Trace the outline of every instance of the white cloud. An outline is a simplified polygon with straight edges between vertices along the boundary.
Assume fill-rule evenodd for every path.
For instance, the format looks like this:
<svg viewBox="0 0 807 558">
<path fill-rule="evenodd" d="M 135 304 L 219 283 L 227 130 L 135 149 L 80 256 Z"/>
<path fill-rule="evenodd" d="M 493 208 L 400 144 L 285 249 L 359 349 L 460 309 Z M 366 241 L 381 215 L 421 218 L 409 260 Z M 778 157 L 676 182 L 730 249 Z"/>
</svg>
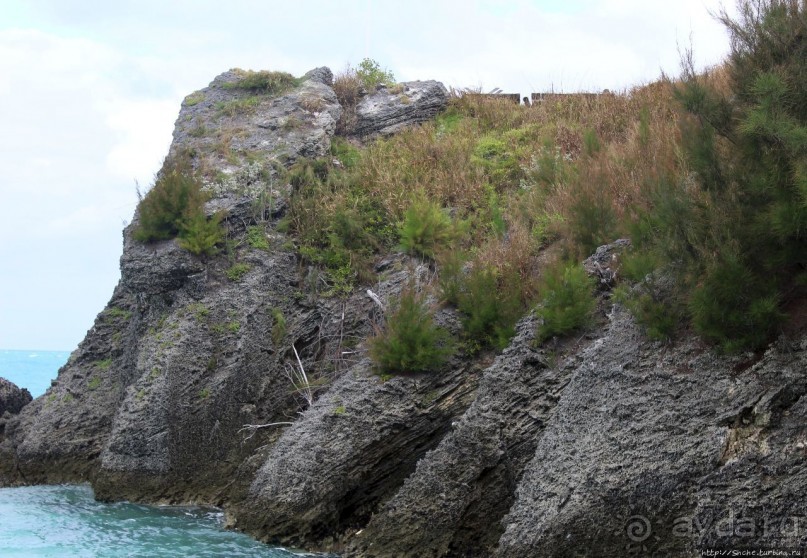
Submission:
<svg viewBox="0 0 807 558">
<path fill-rule="evenodd" d="M 136 180 L 143 186 L 147 186 L 153 173 L 167 153 L 175 120 L 182 97 L 168 100 L 125 100 L 112 103 L 104 109 L 107 111 L 106 121 L 111 130 L 116 132 L 117 140 L 106 157 L 107 169 L 112 175 L 129 181 Z"/>
</svg>

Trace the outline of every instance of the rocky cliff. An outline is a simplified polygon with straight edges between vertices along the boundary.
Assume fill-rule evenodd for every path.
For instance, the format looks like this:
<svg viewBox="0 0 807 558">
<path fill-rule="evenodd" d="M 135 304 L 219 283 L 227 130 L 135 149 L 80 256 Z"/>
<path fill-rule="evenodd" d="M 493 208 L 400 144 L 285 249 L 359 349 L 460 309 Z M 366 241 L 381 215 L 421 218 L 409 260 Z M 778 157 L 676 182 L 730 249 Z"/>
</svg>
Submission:
<svg viewBox="0 0 807 558">
<path fill-rule="evenodd" d="M 557 344 L 537 345 L 535 316 L 523 318 L 509 347 L 498 355 L 454 356 L 446 373 L 377 376 L 362 345 L 378 319 L 378 305 L 362 288 L 342 298 L 323 296 L 316 270 L 299 257 L 288 237 L 276 229 L 291 192 L 279 173 L 255 174 L 253 160 L 268 160 L 279 169 L 301 159 L 326 156 L 342 112 L 327 69 L 319 67 L 281 95 L 257 97 L 230 85 L 240 76 L 229 71 L 183 101 L 170 152 L 191 154 L 198 169 L 212 178 L 208 214 L 225 209 L 229 252 L 210 258 L 195 257 L 172 240 L 144 244 L 132 238 L 138 216 L 125 231 L 120 282 L 107 305 L 46 394 L 6 419 L 5 439 L 0 446 L 0 484 L 90 481 L 99 499 L 224 505 L 230 525 L 266 540 L 315 549 L 335 550 L 346 556 L 697 556 L 702 548 L 798 547 L 806 544 L 807 454 L 807 336 L 803 330 L 783 336 L 765 352 L 724 357 L 688 334 L 670 346 L 647 340 L 630 315 L 609 299 L 610 263 L 625 243 L 603 248 L 587 268 L 606 280 L 600 294 L 599 325 L 584 336 Z M 366 141 L 433 117 L 448 102 L 445 87 L 435 82 L 412 82 L 368 93 L 357 105 L 353 141 Z M 400 253 L 376 261 L 378 280 L 371 291 L 384 303 L 395 299 L 405 283 L 429 275 L 429 266 Z M 456 311 L 444 306 L 435 319 L 451 331 L 461 327 Z M 266 224 L 262 242 L 247 241 L 247 229 L 254 223 Z M 300 383 L 299 369 L 318 381 Z"/>
</svg>

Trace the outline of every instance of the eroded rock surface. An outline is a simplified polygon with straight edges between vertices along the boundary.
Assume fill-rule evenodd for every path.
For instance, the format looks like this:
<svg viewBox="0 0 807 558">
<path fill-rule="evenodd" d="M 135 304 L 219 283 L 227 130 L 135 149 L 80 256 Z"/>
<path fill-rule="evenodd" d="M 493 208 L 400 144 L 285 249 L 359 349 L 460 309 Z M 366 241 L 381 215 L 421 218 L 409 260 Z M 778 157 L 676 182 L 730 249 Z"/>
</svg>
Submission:
<svg viewBox="0 0 807 558">
<path fill-rule="evenodd" d="M 355 135 L 365 138 L 381 135 L 390 135 L 407 126 L 432 119 L 445 108 L 448 102 L 448 92 L 442 83 L 431 80 L 404 82 L 391 87 L 382 86 L 376 91 L 363 98 L 356 107 L 357 120 L 354 131 Z"/>
<path fill-rule="evenodd" d="M 669 347 L 647 341 L 628 314 L 616 306 L 601 337 L 581 354 L 581 364 L 574 372 L 516 490 L 516 501 L 504 521 L 505 529 L 496 556 L 569 556 L 584 550 L 590 556 L 698 556 L 701 548 L 797 547 L 804 542 L 804 533 L 765 533 L 763 529 L 733 531 L 730 536 L 718 527 L 724 518 L 749 518 L 760 527 L 764 519 L 778 525 L 786 518 L 806 515 L 805 499 L 795 496 L 807 489 L 804 441 L 805 434 L 803 395 L 807 390 L 804 373 L 807 368 L 807 339 L 774 345 L 760 358 L 752 354 L 735 357 L 718 356 L 691 337 Z"/>
<path fill-rule="evenodd" d="M 14 414 L 18 413 L 26 405 L 31 402 L 32 397 L 29 391 L 24 388 L 20 388 L 16 385 L 8 380 L 0 377 L 0 416 L 2 416 L 7 412 Z"/>
</svg>

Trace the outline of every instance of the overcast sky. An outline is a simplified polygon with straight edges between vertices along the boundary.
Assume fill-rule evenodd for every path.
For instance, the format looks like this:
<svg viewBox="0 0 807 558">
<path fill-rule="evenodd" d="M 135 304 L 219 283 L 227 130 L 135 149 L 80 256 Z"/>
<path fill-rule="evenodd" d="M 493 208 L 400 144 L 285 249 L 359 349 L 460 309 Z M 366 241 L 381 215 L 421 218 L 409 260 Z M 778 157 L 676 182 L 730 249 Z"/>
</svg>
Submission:
<svg viewBox="0 0 807 558">
<path fill-rule="evenodd" d="M 131 217 L 136 203 L 135 182 L 147 187 L 167 151 L 181 99 L 231 67 L 284 70 L 299 75 L 314 67 L 328 65 L 336 72 L 367 57 L 377 60 L 401 81 L 433 78 L 455 87 L 500 88 L 507 92 L 620 90 L 656 79 L 662 71 L 677 75 L 680 49 L 692 44 L 700 67 L 720 62 L 729 48 L 723 28 L 710 16 L 720 5 L 718 0 L 617 0 L 399 1 L 143 0 L 0 0 L 0 349 L 74 349 L 118 283 L 122 227 Z"/>
</svg>

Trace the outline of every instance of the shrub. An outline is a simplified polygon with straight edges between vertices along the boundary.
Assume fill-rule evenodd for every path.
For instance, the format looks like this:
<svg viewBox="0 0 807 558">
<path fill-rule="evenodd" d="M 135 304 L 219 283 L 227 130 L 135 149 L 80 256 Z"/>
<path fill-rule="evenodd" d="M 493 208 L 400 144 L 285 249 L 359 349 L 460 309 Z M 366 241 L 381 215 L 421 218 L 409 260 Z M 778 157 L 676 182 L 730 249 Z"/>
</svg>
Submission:
<svg viewBox="0 0 807 558">
<path fill-rule="evenodd" d="M 499 270 L 476 262 L 464 279 L 458 299 L 458 307 L 465 315 L 463 322 L 465 336 L 474 342 L 493 346 L 500 350 L 505 348 L 515 332 L 515 324 L 522 314 L 524 309 L 519 295 L 520 287 L 514 274 L 503 275 Z"/>
<path fill-rule="evenodd" d="M 449 246 L 437 253 L 436 258 L 438 266 L 438 284 L 442 298 L 447 303 L 458 306 L 460 297 L 464 283 L 464 267 L 468 259 L 468 255 L 454 246 Z"/>
<path fill-rule="evenodd" d="M 334 79 L 333 88 L 339 102 L 343 109 L 342 113 L 336 125 L 336 133 L 339 135 L 347 135 L 353 132 L 357 119 L 355 109 L 361 97 L 362 80 L 359 78 L 354 69 L 348 66 L 344 71 L 336 75 Z"/>
<path fill-rule="evenodd" d="M 491 184 L 496 187 L 501 188 L 509 184 L 516 183 L 523 173 L 515 152 L 506 142 L 497 135 L 489 134 L 479 139 L 471 160 L 484 169 Z"/>
<path fill-rule="evenodd" d="M 571 202 L 568 207 L 567 224 L 569 231 L 569 238 L 573 241 L 576 254 L 582 257 L 593 252 L 597 247 L 607 243 L 617 236 L 617 218 L 612 205 L 612 199 L 605 190 L 606 186 L 605 180 L 595 172 L 586 173 L 573 183 L 570 189 L 571 197 Z"/>
<path fill-rule="evenodd" d="M 372 91 L 379 85 L 391 86 L 395 84 L 395 79 L 393 73 L 386 69 L 382 69 L 377 61 L 369 58 L 365 58 L 360 62 L 356 71 L 356 75 L 368 91 Z"/>
<path fill-rule="evenodd" d="M 404 220 L 399 229 L 400 240 L 402 248 L 411 254 L 434 258 L 435 252 L 448 246 L 452 239 L 454 234 L 451 220 L 447 213 L 438 205 L 421 194 L 415 198 L 411 205 L 404 215 Z"/>
<path fill-rule="evenodd" d="M 224 239 L 224 230 L 221 224 L 223 217 L 223 213 L 217 213 L 209 218 L 202 213 L 197 213 L 182 221 L 179 239 L 179 245 L 183 248 L 196 255 L 209 256 L 215 255 L 218 251 L 217 245 Z"/>
<path fill-rule="evenodd" d="M 187 162 L 167 158 L 156 178 L 153 186 L 140 200 L 138 207 L 139 223 L 133 234 L 135 239 L 144 242 L 174 238 L 181 232 L 184 222 L 203 212 L 207 196 L 202 192 L 200 183 Z"/>
<path fill-rule="evenodd" d="M 593 293 L 593 282 L 581 265 L 577 264 L 552 266 L 546 273 L 543 279 L 543 297 L 536 313 L 542 321 L 537 333 L 537 340 L 543 341 L 554 336 L 566 334 L 583 327 L 589 323 L 596 303 Z"/>
<path fill-rule="evenodd" d="M 331 142 L 330 151 L 333 156 L 347 169 L 353 169 L 358 163 L 361 157 L 361 153 L 359 149 L 350 144 L 347 140 L 338 137 L 334 137 Z"/>
<path fill-rule="evenodd" d="M 446 330 L 437 326 L 434 322 L 432 312 L 425 302 L 422 294 L 418 294 L 412 286 L 407 286 L 402 292 L 396 305 L 389 310 L 383 329 L 378 330 L 369 342 L 369 350 L 371 358 L 381 373 L 410 372 L 426 372 L 436 370 L 443 366 L 453 351 L 450 336 Z"/>
<path fill-rule="evenodd" d="M 663 256 L 661 264 L 676 272 L 677 290 L 672 299 L 680 298 L 697 332 L 727 350 L 761 347 L 771 339 L 786 316 L 782 309 L 791 299 L 804 296 L 804 291 L 794 287 L 792 278 L 807 265 L 807 189 L 804 177 L 807 142 L 807 91 L 803 77 L 807 71 L 807 4 L 789 0 L 739 0 L 737 20 L 722 12 L 720 18 L 730 32 L 732 48 L 725 70 L 698 75 L 689 52 L 684 58 L 683 77 L 675 93 L 684 111 L 679 130 L 685 167 L 677 180 L 662 172 L 650 189 L 651 207 L 640 213 L 636 228 L 644 250 Z"/>
<path fill-rule="evenodd" d="M 625 306 L 634 317 L 639 325 L 643 327 L 649 338 L 660 341 L 666 341 L 671 338 L 680 320 L 680 312 L 673 302 L 657 295 L 655 284 L 651 281 L 647 283 L 642 283 L 631 289 L 621 286 L 614 290 L 614 299 Z"/>
<path fill-rule="evenodd" d="M 270 249 L 269 241 L 266 235 L 266 232 L 264 228 L 259 226 L 249 226 L 246 231 L 246 239 L 248 244 L 253 248 L 266 251 Z"/>
<path fill-rule="evenodd" d="M 271 312 L 273 323 L 271 333 L 271 337 L 275 347 L 279 347 L 282 343 L 287 333 L 287 323 L 283 312 L 278 308 L 272 308 Z"/>
<path fill-rule="evenodd" d="M 726 258 L 713 262 L 692 294 L 689 305 L 694 325 L 697 331 L 709 339 L 719 343 L 727 352 L 745 348 L 756 348 L 764 345 L 776 330 L 784 316 L 779 307 L 780 300 L 774 284 L 759 276 L 735 258 Z"/>
<path fill-rule="evenodd" d="M 377 201 L 373 200 L 364 189 L 358 186 L 349 172 L 334 165 L 328 160 L 304 161 L 291 169 L 289 178 L 293 191 L 284 221 L 279 225 L 279 229 L 295 233 L 301 246 L 299 252 L 312 262 L 326 266 L 334 289 L 332 294 L 349 292 L 356 280 L 371 281 L 371 256 L 383 246 L 392 246 L 396 229 Z"/>
</svg>

